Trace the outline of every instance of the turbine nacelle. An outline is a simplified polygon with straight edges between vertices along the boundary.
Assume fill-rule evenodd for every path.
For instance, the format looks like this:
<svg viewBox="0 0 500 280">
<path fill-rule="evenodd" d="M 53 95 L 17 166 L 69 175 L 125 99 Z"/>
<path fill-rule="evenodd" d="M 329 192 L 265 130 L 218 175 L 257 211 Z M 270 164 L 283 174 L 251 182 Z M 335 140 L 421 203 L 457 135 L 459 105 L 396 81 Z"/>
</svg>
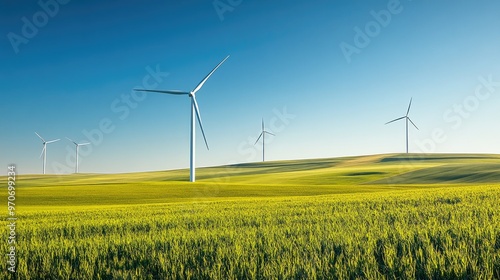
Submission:
<svg viewBox="0 0 500 280">
<path fill-rule="evenodd" d="M 408 122 L 410 122 L 418 131 L 419 129 L 413 122 L 408 115 L 409 115 L 410 110 L 412 103 L 412 99 L 411 97 L 407 111 L 405 116 L 400 117 L 386 123 L 385 123 L 386 125 L 404 119 L 406 122 L 406 153 L 410 152 L 409 151 L 408 146 Z"/>
<path fill-rule="evenodd" d="M 190 181 L 193 182 L 195 181 L 195 131 L 195 126 L 196 120 L 198 121 L 207 149 L 209 149 L 208 143 L 205 134 L 203 127 L 201 116 L 198 104 L 195 96 L 196 92 L 200 90 L 204 84 L 210 77 L 229 57 L 229 54 L 195 87 L 192 91 L 188 92 L 176 90 L 161 90 L 139 89 L 133 89 L 137 91 L 152 92 L 168 94 L 179 95 L 188 95 L 191 99 L 191 130 L 190 149 L 191 147 L 190 156 Z"/>
<path fill-rule="evenodd" d="M 76 160 L 75 169 L 75 173 L 78 173 L 79 169 L 78 160 L 78 151 L 80 146 L 89 145 L 91 144 L 87 142 L 83 143 L 78 143 L 67 137 L 66 138 L 66 139 L 73 143 L 76 147 Z"/>
<path fill-rule="evenodd" d="M 262 160 L 264 163 L 265 159 L 265 134 L 268 134 L 274 136 L 276 135 L 272 133 L 265 130 L 264 121 L 262 118 L 262 129 L 261 133 L 254 144 L 255 146 L 262 137 Z"/>
<path fill-rule="evenodd" d="M 39 158 L 41 158 L 43 154 L 43 174 L 45 174 L 45 173 L 46 167 L 45 169 L 46 163 L 47 145 L 48 144 L 56 142 L 60 140 L 60 139 L 51 140 L 47 141 L 43 138 L 36 132 L 34 133 L 41 139 L 43 147 L 40 155 Z"/>
</svg>

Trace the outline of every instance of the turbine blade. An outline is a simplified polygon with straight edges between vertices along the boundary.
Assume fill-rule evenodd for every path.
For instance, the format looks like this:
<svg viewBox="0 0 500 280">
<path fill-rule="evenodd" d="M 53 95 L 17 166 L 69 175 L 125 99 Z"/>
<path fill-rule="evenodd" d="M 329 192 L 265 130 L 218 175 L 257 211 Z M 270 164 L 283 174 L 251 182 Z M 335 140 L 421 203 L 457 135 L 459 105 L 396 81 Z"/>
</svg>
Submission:
<svg viewBox="0 0 500 280">
<path fill-rule="evenodd" d="M 55 142 L 60 141 L 60 139 L 54 139 L 56 140 L 47 141 L 46 144 L 52 143 Z"/>
<path fill-rule="evenodd" d="M 198 91 L 215 71 L 229 58 L 229 55 L 228 55 L 204 78 L 196 87 L 192 92 L 194 94 Z"/>
<path fill-rule="evenodd" d="M 412 120 L 408 117 L 408 119 L 413 125 L 418 131 L 420 129 L 414 124 Z"/>
<path fill-rule="evenodd" d="M 159 93 L 169 94 L 180 95 L 188 95 L 191 93 L 178 90 L 158 90 L 140 89 L 133 89 L 136 91 L 152 92 Z"/>
<path fill-rule="evenodd" d="M 386 123 L 385 122 L 386 125 L 393 122 L 406 118 L 406 116 L 404 116 L 393 120 Z"/>
<path fill-rule="evenodd" d="M 259 136 L 255 143 L 253 144 L 256 145 L 260 139 L 263 135 L 263 131 Z"/>
<path fill-rule="evenodd" d="M 266 131 L 263 132 L 271 135 L 276 136 L 276 135 L 270 132 Z"/>
<path fill-rule="evenodd" d="M 85 142 L 85 143 L 76 144 L 79 146 L 88 145 L 92 143 Z"/>
<path fill-rule="evenodd" d="M 35 133 L 44 143 L 45 141 L 36 131 Z"/>
<path fill-rule="evenodd" d="M 406 116 L 408 116 L 408 114 L 409 114 L 412 102 L 412 98 L 411 97 L 410 101 L 407 111 Z"/>
<path fill-rule="evenodd" d="M 262 131 L 265 131 L 264 125 L 264 121 L 262 117 Z"/>
<path fill-rule="evenodd" d="M 70 141 L 76 145 L 78 145 L 76 142 L 67 137 L 65 137 L 66 139 Z"/>
<path fill-rule="evenodd" d="M 195 106 L 195 110 L 198 121 L 199 122 L 202 133 L 207 149 L 208 151 L 209 149 L 209 148 L 206 137 L 204 131 L 202 122 L 200 114 L 199 109 L 195 96 L 194 95 L 190 98 L 192 98 Z"/>
<path fill-rule="evenodd" d="M 39 158 L 41 158 L 46 148 L 46 147 L 45 143 L 44 146 L 40 155 Z"/>
</svg>

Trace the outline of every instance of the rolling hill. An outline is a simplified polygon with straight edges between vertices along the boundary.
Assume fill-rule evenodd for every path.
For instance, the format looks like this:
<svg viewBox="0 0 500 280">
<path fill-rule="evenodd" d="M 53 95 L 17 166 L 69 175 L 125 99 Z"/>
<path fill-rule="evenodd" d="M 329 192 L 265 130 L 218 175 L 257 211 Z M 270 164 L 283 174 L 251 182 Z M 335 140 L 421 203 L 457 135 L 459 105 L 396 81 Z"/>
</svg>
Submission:
<svg viewBox="0 0 500 280">
<path fill-rule="evenodd" d="M 499 193 L 500 155 L 450 155 L 392 154 L 354 157 L 251 163 L 198 169 L 198 182 L 188 183 L 189 170 L 118 174 L 22 175 L 17 178 L 15 205 L 11 206 L 17 217 L 14 236 L 18 237 L 14 251 L 7 242 L 0 243 L 0 251 L 17 253 L 17 279 L 500 279 L 500 222 Z M 0 230 L 2 236 L 12 236 L 11 221 L 4 220 Z M 10 272 L 3 270 L 0 274 L 1 279 L 10 279 Z M 7 202 L 7 190 L 2 194 Z"/>
<path fill-rule="evenodd" d="M 198 179 L 196 183 L 187 182 L 189 170 L 178 170 L 136 173 L 116 174 L 29 175 L 20 175 L 17 181 L 19 201 L 24 206 L 45 206 L 141 204 L 189 201 L 215 200 L 233 198 L 292 196 L 305 196 L 350 193 L 355 193 L 442 187 L 450 185 L 492 184 L 500 182 L 500 155 L 468 154 L 386 154 L 376 155 L 322 159 L 314 159 L 241 164 L 197 169 Z"/>
</svg>

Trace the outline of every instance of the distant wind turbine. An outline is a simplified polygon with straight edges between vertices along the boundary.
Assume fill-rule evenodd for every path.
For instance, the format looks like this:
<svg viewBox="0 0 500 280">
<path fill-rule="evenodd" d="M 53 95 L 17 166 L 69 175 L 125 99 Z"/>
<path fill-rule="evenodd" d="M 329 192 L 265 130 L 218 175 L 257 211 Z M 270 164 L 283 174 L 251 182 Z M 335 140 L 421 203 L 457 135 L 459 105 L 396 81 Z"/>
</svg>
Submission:
<svg viewBox="0 0 500 280">
<path fill-rule="evenodd" d="M 46 164 L 47 144 L 48 144 L 59 141 L 60 139 L 53 140 L 47 141 L 45 141 L 36 131 L 35 133 L 42 141 L 43 147 L 42 151 L 40 155 L 41 158 L 43 154 L 43 174 L 46 174 Z"/>
<path fill-rule="evenodd" d="M 409 117 L 408 114 L 409 114 L 412 102 L 412 98 L 411 97 L 410 102 L 407 111 L 406 115 L 402 117 L 395 119 L 386 123 L 386 125 L 390 123 L 404 119 L 406 120 L 406 153 L 409 153 L 408 142 L 408 137 L 409 139 L 408 133 L 409 135 L 408 128 L 409 124 L 407 123 L 409 122 L 418 130 L 419 130 L 418 128 Z"/>
<path fill-rule="evenodd" d="M 80 145 L 81 146 L 88 145 L 91 143 L 77 143 L 69 138 L 67 136 L 66 138 L 74 144 L 75 144 L 76 148 L 76 160 L 75 173 L 78 173 L 79 171 L 79 161 L 78 159 L 79 153 L 78 153 Z"/>
<path fill-rule="evenodd" d="M 200 90 L 204 84 L 209 78 L 229 57 L 229 54 L 195 87 L 192 91 L 188 92 L 176 90 L 161 90 L 139 89 L 133 89 L 137 91 L 152 92 L 169 94 L 178 95 L 188 95 L 191 99 L 191 123 L 190 152 L 190 181 L 195 182 L 195 128 L 196 123 L 195 119 L 196 117 L 200 126 L 207 149 L 209 149 L 207 141 L 205 135 L 200 114 L 198 104 L 195 96 L 196 92 Z"/>
<path fill-rule="evenodd" d="M 265 159 L 265 134 L 267 134 L 275 136 L 274 134 L 265 130 L 264 124 L 264 120 L 262 118 L 262 129 L 261 133 L 256 141 L 254 145 L 258 144 L 257 143 L 260 139 L 262 136 L 262 160 L 264 163 Z"/>
</svg>

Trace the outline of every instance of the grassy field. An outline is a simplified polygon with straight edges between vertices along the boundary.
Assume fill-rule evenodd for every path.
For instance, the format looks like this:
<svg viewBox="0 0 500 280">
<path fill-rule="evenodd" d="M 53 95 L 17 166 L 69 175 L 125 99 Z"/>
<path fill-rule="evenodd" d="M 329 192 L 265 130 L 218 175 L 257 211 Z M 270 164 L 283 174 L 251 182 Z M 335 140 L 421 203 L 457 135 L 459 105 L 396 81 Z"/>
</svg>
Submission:
<svg viewBox="0 0 500 280">
<path fill-rule="evenodd" d="M 128 174 L 35 175 L 18 175 L 16 188 L 17 234 L 17 276 L 21 279 L 298 279 L 330 278 L 343 279 L 438 279 L 500 279 L 500 155 L 375 155 L 373 156 L 257 163 L 198 169 L 198 183 L 187 183 L 188 170 Z M 0 236 L 8 236 L 7 222 L 2 222 Z M 14 276 L 4 268 L 0 274 L 1 279 Z M 8 253 L 7 242 L 1 242 L 0 251 Z M 7 201 L 6 190 L 0 198 Z"/>
</svg>

